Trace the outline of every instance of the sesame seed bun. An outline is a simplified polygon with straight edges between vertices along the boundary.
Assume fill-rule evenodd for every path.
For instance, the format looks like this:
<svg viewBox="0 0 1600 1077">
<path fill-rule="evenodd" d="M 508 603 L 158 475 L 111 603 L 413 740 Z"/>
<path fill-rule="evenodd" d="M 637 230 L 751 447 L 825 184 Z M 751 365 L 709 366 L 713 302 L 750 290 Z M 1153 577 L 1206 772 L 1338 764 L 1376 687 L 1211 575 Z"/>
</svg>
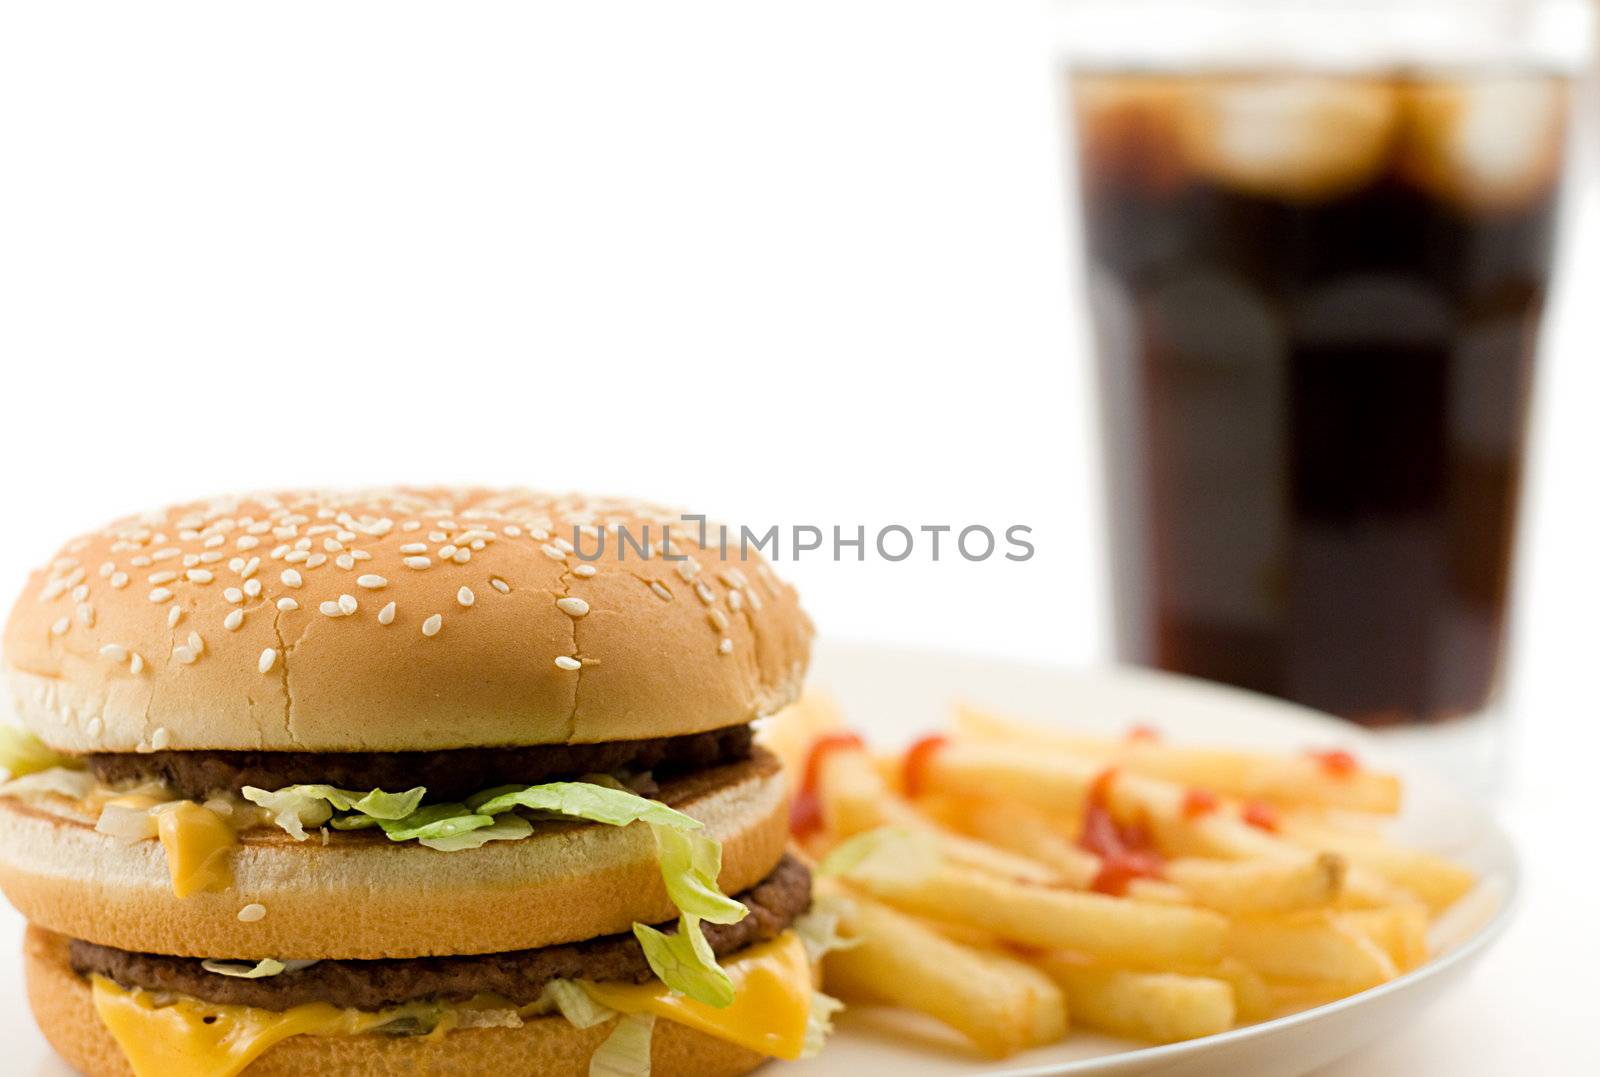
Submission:
<svg viewBox="0 0 1600 1077">
<path fill-rule="evenodd" d="M 199 750 L 394 751 L 606 741 L 684 734 L 737 724 L 770 713 L 795 697 L 807 664 L 812 628 L 795 597 L 759 556 L 696 546 L 696 527 L 674 512 L 636 503 L 481 489 L 395 489 L 357 492 L 280 492 L 189 503 L 122 520 L 66 544 L 50 564 L 32 574 L 5 627 L 4 650 L 18 715 L 47 744 L 64 751 Z M 651 558 L 618 544 L 616 527 L 655 547 Z M 561 545 L 594 551 L 602 528 L 607 547 L 589 563 Z M 671 525 L 669 550 L 663 550 L 663 525 Z"/>
<path fill-rule="evenodd" d="M 89 821 L 75 821 L 0 797 L 0 888 L 28 921 L 66 935 L 122 949 L 194 957 L 359 959 L 481 953 L 533 948 L 628 931 L 634 922 L 657 923 L 677 915 L 662 883 L 649 829 L 591 824 L 543 825 L 532 837 L 448 853 L 388 840 L 373 831 L 332 833 L 325 847 L 316 833 L 302 843 L 275 829 L 246 831 L 231 861 L 234 882 L 230 890 L 173 897 L 162 846 L 152 839 L 130 842 L 97 832 Z M 693 774 L 662 786 L 661 799 L 701 820 L 722 845 L 721 886 L 735 894 L 761 881 L 781 858 L 787 838 L 786 790 L 776 757 L 763 751 L 746 761 Z M 259 921 L 241 921 L 239 910 L 259 902 L 267 911 Z"/>
<path fill-rule="evenodd" d="M 581 1031 L 560 1017 L 530 1019 L 520 1028 L 453 1029 L 438 1037 L 393 1037 L 375 1033 L 346 1036 L 295 1035 L 264 1052 L 247 1070 L 252 1077 L 302 1077 L 306 1074 L 339 1074 L 348 1077 L 395 1077 L 413 1074 L 540 1074 L 549 1077 L 586 1077 L 591 1055 L 610 1032 L 610 1022 Z M 71 971 L 65 938 L 31 927 L 25 942 L 25 972 L 29 1000 L 35 1019 L 51 1044 L 76 1070 L 88 1077 L 133 1077 L 128 1062 L 94 1009 L 89 981 Z M 656 1077 L 734 1077 L 751 1071 L 766 1061 L 765 1056 L 670 1021 L 657 1021 L 652 1035 L 652 1074 Z"/>
</svg>

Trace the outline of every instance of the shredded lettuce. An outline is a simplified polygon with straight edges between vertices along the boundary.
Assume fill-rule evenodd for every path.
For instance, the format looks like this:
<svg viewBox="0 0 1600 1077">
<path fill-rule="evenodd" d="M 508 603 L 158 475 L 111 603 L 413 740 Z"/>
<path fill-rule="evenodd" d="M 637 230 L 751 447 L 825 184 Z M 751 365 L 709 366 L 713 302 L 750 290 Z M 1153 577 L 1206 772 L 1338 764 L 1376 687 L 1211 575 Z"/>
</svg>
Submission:
<svg viewBox="0 0 1600 1077">
<path fill-rule="evenodd" d="M 620 1017 L 612 1031 L 591 1057 L 588 1077 L 649 1077 L 651 1066 L 651 1042 L 655 1020 L 654 1014 L 628 1014 Z"/>
<path fill-rule="evenodd" d="M 836 896 L 815 897 L 811 910 L 797 918 L 791 926 L 806 949 L 808 960 L 814 965 L 830 952 L 851 948 L 860 944 L 861 940 L 842 936 L 837 929 L 845 913 L 845 905 L 849 899 Z"/>
<path fill-rule="evenodd" d="M 669 935 L 651 926 L 635 922 L 632 931 L 641 945 L 651 969 L 663 983 L 689 997 L 713 1007 L 722 1008 L 731 1005 L 736 993 L 728 975 L 716 962 L 715 955 L 701 930 L 699 918 L 689 913 L 682 913 L 676 933 Z"/>
<path fill-rule="evenodd" d="M 402 793 L 389 793 L 376 789 L 364 794 L 321 784 L 303 784 L 270 791 L 251 786 L 243 787 L 242 796 L 273 813 L 275 822 L 298 841 L 306 840 L 305 828 L 330 823 L 334 810 L 357 813 L 342 819 L 361 818 L 372 820 L 357 825 L 371 825 L 404 819 L 416 812 L 425 793 L 425 787 L 417 787 Z M 336 821 L 332 824 L 342 829 L 356 828 Z M 460 811 L 462 806 L 458 804 L 449 806 Z"/>
<path fill-rule="evenodd" d="M 677 933 L 670 935 L 640 923 L 633 928 L 657 977 L 669 987 L 709 1005 L 723 1007 L 733 1002 L 733 987 L 703 935 L 701 922 L 733 924 L 748 914 L 745 906 L 720 891 L 721 848 L 699 821 L 660 802 L 635 794 L 619 783 L 599 784 L 585 781 L 499 787 L 458 802 L 420 805 L 426 790 L 420 787 L 398 795 L 375 790 L 364 795 L 321 785 L 300 785 L 269 792 L 252 787 L 243 790 L 245 798 L 275 813 L 276 823 L 302 841 L 305 827 L 325 825 L 344 830 L 378 826 L 392 842 L 415 840 L 427 847 L 446 852 L 478 847 L 493 840 L 517 840 L 533 832 L 529 819 L 573 818 L 622 827 L 641 821 L 651 828 L 663 884 L 680 915 Z"/>
<path fill-rule="evenodd" d="M 0 771 L 4 771 L 9 778 L 15 779 L 37 772 L 53 768 L 82 769 L 84 765 L 82 760 L 51 749 L 31 733 L 17 726 L 7 724 L 0 726 Z"/>
<path fill-rule="evenodd" d="M 596 1000 L 574 980 L 556 979 L 546 983 L 543 994 L 568 1022 L 580 1029 L 586 1029 L 605 1022 L 616 1015 L 616 1011 Z"/>
<path fill-rule="evenodd" d="M 439 851 L 450 852 L 479 847 L 491 841 L 500 840 L 518 840 L 529 836 L 533 829 L 532 824 L 524 818 L 514 815 L 506 815 L 493 821 L 492 825 L 442 837 L 418 837 L 419 844 Z"/>
<path fill-rule="evenodd" d="M 285 963 L 269 958 L 260 961 L 252 967 L 248 963 L 207 960 L 201 962 L 202 968 L 209 972 L 220 975 L 245 979 L 254 979 L 275 976 L 285 971 Z"/>
<path fill-rule="evenodd" d="M 833 1029 L 832 1017 L 845 1006 L 841 1001 L 820 991 L 813 990 L 811 1000 L 800 1058 L 805 1059 L 814 1057 L 821 1051 Z"/>
</svg>

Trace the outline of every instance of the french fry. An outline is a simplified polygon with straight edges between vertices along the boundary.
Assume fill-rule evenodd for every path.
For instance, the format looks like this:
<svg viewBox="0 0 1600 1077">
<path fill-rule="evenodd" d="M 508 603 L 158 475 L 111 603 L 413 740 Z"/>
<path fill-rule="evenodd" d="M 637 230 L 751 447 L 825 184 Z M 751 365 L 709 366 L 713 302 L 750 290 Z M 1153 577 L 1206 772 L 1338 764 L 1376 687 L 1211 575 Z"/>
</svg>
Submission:
<svg viewBox="0 0 1600 1077">
<path fill-rule="evenodd" d="M 1229 954 L 1268 978 L 1295 981 L 1329 981 L 1344 985 L 1346 994 L 1395 978 L 1399 971 L 1393 959 L 1366 935 L 1333 914 L 1321 912 L 1281 918 L 1243 918 L 1231 922 L 1227 946 Z"/>
<path fill-rule="evenodd" d="M 844 997 L 889 1002 L 925 1012 L 967 1036 L 984 1053 L 997 1058 L 1062 1038 L 1067 1032 L 1067 1007 L 1063 991 L 1042 972 L 1015 958 L 962 945 L 915 919 L 862 897 L 847 901 L 840 929 L 857 944 L 828 954 L 823 960 L 827 989 Z"/>
<path fill-rule="evenodd" d="M 1476 881 L 1472 872 L 1441 857 L 1417 850 L 1398 847 L 1382 840 L 1307 819 L 1289 818 L 1283 822 L 1283 833 L 1288 840 L 1307 848 L 1327 849 L 1345 856 L 1350 862 L 1400 886 L 1421 898 L 1435 914 L 1440 913 L 1473 888 Z"/>
<path fill-rule="evenodd" d="M 1172 971 L 1226 981 L 1232 987 L 1237 1021 L 1242 1024 L 1265 1020 L 1274 1014 L 1276 1004 L 1268 983 L 1261 975 L 1234 957 L 1224 957 L 1220 962 L 1205 966 L 1179 967 Z"/>
<path fill-rule="evenodd" d="M 1400 971 L 1407 971 L 1423 963 L 1428 958 L 1428 915 L 1426 907 L 1419 903 L 1389 905 L 1383 908 L 1347 911 L 1339 914 L 1338 919 L 1359 931 L 1383 949 L 1392 959 Z"/>
<path fill-rule="evenodd" d="M 1074 955 L 1051 953 L 1036 958 L 1036 964 L 1063 988 L 1075 1023 L 1122 1037 L 1162 1043 L 1176 1042 L 1214 1034 L 1233 1028 L 1236 1016 L 1234 992 L 1228 981 L 1208 977 L 1170 973 L 1133 971 L 1097 966 Z"/>
<path fill-rule="evenodd" d="M 1011 942 L 1039 948 L 1062 949 L 1151 967 L 1217 961 L 1222 955 L 1228 931 L 1227 919 L 1213 912 L 1193 908 L 1124 900 L 1095 893 L 1059 890 L 1018 883 L 959 866 L 943 864 L 923 876 L 873 871 L 868 864 L 848 875 L 849 881 L 877 898 L 906 911 L 988 931 Z"/>
<path fill-rule="evenodd" d="M 1338 897 L 1344 876 L 1344 860 L 1333 854 L 1323 853 L 1306 860 L 1277 859 L 1245 861 L 1174 859 L 1165 864 L 1165 876 L 1197 905 L 1230 914 L 1257 914 L 1285 912 L 1325 905 Z"/>
<path fill-rule="evenodd" d="M 990 800 L 977 800 L 967 804 L 959 818 L 967 834 L 982 841 L 1046 865 L 1054 870 L 1064 884 L 1075 889 L 1087 889 L 1100 869 L 1099 857 L 1071 843 L 1052 825 L 1047 815 L 1031 806 Z"/>
<path fill-rule="evenodd" d="M 969 740 L 1032 745 L 1184 785 L 1196 786 L 1243 799 L 1265 800 L 1286 806 L 1313 805 L 1387 814 L 1397 812 L 1400 802 L 1400 781 L 1393 775 L 1358 767 L 1352 769 L 1330 768 L 1309 755 L 1294 756 L 1171 745 L 1157 740 L 1093 737 L 1003 718 L 968 706 L 958 707 L 953 725 L 960 736 Z"/>
</svg>

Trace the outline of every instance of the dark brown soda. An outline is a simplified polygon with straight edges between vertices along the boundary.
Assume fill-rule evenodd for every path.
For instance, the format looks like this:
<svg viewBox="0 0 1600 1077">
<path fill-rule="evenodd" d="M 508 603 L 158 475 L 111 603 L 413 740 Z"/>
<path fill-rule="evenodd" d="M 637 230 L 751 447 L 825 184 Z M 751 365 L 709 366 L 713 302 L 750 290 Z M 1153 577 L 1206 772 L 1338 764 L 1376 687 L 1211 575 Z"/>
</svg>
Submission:
<svg viewBox="0 0 1600 1077">
<path fill-rule="evenodd" d="M 1566 93 L 1560 79 L 1532 74 L 1498 96 L 1480 92 L 1472 74 L 1299 77 L 1264 71 L 1190 75 L 1081 72 L 1069 78 L 1079 135 L 1079 168 L 1099 361 L 1119 652 L 1122 658 L 1266 692 L 1369 724 L 1429 721 L 1480 711 L 1493 697 L 1503 648 L 1534 346 L 1550 268 Z M 1475 163 L 1497 147 L 1491 121 L 1518 136 L 1500 140 L 1528 160 L 1499 167 Z M 1485 120 L 1465 114 L 1486 100 L 1497 111 Z M 1304 103 L 1327 91 L 1327 107 Z"/>
</svg>

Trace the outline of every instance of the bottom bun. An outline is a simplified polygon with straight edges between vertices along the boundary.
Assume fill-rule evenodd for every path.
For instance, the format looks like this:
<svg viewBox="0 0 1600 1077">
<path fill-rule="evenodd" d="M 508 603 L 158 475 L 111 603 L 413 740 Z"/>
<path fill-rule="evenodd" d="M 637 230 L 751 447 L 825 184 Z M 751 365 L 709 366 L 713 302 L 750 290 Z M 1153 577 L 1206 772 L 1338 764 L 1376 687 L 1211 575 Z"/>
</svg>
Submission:
<svg viewBox="0 0 1600 1077">
<path fill-rule="evenodd" d="M 558 1016 L 530 1019 L 520 1028 L 456 1029 L 438 1037 L 392 1037 L 374 1033 L 344 1036 L 296 1035 L 269 1048 L 243 1072 L 249 1077 L 304 1077 L 307 1073 L 337 1077 L 398 1077 L 419 1074 L 461 1075 L 534 1073 L 554 1077 L 586 1077 L 591 1056 L 611 1030 L 611 1023 L 580 1030 Z M 66 938 L 30 926 L 25 943 L 25 967 L 28 995 L 35 1020 L 54 1049 L 85 1077 L 132 1077 L 133 1071 L 94 1007 L 90 983 L 70 969 Z M 765 1056 L 673 1022 L 657 1020 L 652 1037 L 652 1077 L 738 1077 L 768 1061 Z"/>
</svg>

